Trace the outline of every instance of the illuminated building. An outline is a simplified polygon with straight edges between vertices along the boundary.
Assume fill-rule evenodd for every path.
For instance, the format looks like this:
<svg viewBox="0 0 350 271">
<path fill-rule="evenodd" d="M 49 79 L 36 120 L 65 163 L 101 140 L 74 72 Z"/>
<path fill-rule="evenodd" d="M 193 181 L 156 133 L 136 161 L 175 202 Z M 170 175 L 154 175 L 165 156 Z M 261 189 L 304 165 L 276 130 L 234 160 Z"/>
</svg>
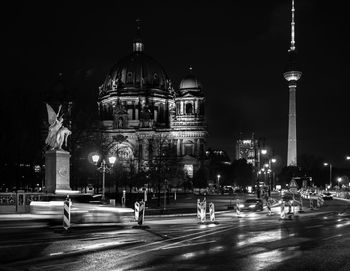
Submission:
<svg viewBox="0 0 350 271">
<path fill-rule="evenodd" d="M 251 138 L 239 139 L 236 143 L 236 159 L 245 159 L 248 163 L 252 164 L 253 168 L 259 167 L 260 161 L 259 140 L 254 138 L 254 133 Z"/>
<path fill-rule="evenodd" d="M 139 24 L 137 37 L 133 42 L 133 50 L 130 55 L 122 59 L 111 69 L 99 90 L 98 102 L 101 125 L 102 141 L 109 155 L 115 155 L 123 164 L 126 170 L 134 168 L 136 172 L 142 170 L 148 170 L 152 164 L 171 160 L 170 166 L 174 172 L 173 176 L 177 175 L 180 179 L 185 176 L 192 177 L 200 165 L 205 149 L 207 131 L 204 116 L 204 103 L 205 99 L 201 84 L 193 74 L 191 67 L 188 74 L 181 82 L 178 88 L 174 88 L 171 81 L 163 68 L 156 60 L 144 53 L 144 44 L 140 36 L 140 27 Z"/>
<path fill-rule="evenodd" d="M 301 77 L 302 73 L 299 68 L 296 61 L 296 57 L 295 34 L 295 30 L 294 11 L 295 13 L 294 4 L 294 0 L 292 0 L 292 7 L 291 36 L 291 40 L 290 49 L 288 50 L 289 58 L 284 74 L 284 78 L 288 81 L 289 91 L 289 114 L 288 137 L 288 145 L 287 162 L 287 166 L 297 166 L 297 144 L 296 121 L 296 92 L 297 82 Z"/>
</svg>

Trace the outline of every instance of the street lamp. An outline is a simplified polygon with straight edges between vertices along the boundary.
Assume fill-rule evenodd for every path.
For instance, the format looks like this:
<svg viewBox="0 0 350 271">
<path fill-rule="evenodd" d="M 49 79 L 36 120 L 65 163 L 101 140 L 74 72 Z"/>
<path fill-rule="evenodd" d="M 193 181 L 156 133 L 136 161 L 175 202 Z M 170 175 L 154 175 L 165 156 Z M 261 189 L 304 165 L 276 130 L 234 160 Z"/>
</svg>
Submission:
<svg viewBox="0 0 350 271">
<path fill-rule="evenodd" d="M 105 173 L 111 171 L 111 169 L 116 161 L 116 157 L 115 156 L 111 156 L 107 158 L 110 165 L 107 164 L 104 158 L 102 160 L 100 166 L 96 169 L 99 170 L 101 173 L 102 171 L 102 200 L 106 199 L 105 198 Z M 98 163 L 100 159 L 100 155 L 96 154 L 95 154 L 93 155 L 92 156 L 92 160 L 95 165 L 98 165 Z"/>
<path fill-rule="evenodd" d="M 346 160 L 349 161 L 350 161 L 350 156 L 346 156 Z"/>
<path fill-rule="evenodd" d="M 266 155 L 267 154 L 267 150 L 266 149 L 262 149 L 261 152 L 262 155 Z"/>
<path fill-rule="evenodd" d="M 332 185 L 332 164 L 330 163 L 324 163 L 324 166 L 329 166 L 329 184 L 331 188 Z"/>
<path fill-rule="evenodd" d="M 269 167 L 271 170 L 272 176 L 270 186 L 270 190 L 273 190 L 274 183 L 274 179 L 275 173 L 273 169 L 273 163 L 274 165 L 277 161 L 277 159 L 276 158 L 272 158 L 270 159 L 269 160 Z"/>
<path fill-rule="evenodd" d="M 340 183 L 342 180 L 342 178 L 340 177 L 337 178 L 339 189 L 340 187 Z"/>
<path fill-rule="evenodd" d="M 217 184 L 219 188 L 220 186 L 220 179 L 221 175 L 219 174 L 217 174 Z"/>
</svg>

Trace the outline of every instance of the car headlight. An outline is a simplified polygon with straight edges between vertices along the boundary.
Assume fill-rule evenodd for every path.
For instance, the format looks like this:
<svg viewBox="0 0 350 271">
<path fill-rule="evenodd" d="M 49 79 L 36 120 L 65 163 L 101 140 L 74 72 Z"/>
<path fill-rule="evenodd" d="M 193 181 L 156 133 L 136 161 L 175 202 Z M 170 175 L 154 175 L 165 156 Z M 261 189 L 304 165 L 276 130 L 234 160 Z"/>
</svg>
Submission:
<svg viewBox="0 0 350 271">
<path fill-rule="evenodd" d="M 254 204 L 250 205 L 249 204 L 249 208 L 255 208 L 257 206 Z"/>
<path fill-rule="evenodd" d="M 239 204 L 239 208 L 243 208 L 244 206 L 244 204 Z"/>
</svg>

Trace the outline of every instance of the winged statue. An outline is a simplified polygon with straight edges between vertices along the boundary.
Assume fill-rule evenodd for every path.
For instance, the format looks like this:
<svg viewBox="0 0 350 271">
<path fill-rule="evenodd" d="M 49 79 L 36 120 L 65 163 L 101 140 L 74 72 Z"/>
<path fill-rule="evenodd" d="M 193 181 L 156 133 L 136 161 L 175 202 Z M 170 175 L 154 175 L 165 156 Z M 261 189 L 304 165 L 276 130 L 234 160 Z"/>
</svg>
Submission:
<svg viewBox="0 0 350 271">
<path fill-rule="evenodd" d="M 54 110 L 50 105 L 46 103 L 46 105 L 48 116 L 48 121 L 50 126 L 48 128 L 48 135 L 45 141 L 45 143 L 49 146 L 51 150 L 62 150 L 62 146 L 64 142 L 66 147 L 67 145 L 67 139 L 70 134 L 71 136 L 71 132 L 68 128 L 63 126 L 63 113 L 60 117 L 59 115 L 62 107 L 60 104 L 57 114 Z"/>
</svg>

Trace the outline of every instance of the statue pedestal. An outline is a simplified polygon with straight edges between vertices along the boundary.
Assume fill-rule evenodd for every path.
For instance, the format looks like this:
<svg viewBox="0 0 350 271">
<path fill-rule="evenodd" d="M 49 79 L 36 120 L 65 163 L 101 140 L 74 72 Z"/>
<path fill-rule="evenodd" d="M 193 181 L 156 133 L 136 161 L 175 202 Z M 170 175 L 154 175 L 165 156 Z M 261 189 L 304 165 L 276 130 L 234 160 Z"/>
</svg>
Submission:
<svg viewBox="0 0 350 271">
<path fill-rule="evenodd" d="M 50 150 L 45 153 L 45 185 L 47 193 L 54 193 L 58 190 L 71 190 L 70 185 L 70 153 L 66 151 L 62 150 Z"/>
</svg>

